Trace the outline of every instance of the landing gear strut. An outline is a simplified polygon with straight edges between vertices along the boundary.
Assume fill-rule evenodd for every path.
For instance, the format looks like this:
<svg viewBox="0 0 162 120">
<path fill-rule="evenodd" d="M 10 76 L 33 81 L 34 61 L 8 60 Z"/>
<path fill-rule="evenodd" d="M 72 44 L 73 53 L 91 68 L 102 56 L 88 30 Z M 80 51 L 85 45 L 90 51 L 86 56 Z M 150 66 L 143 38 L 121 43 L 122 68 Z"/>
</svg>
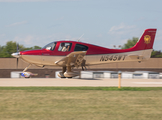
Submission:
<svg viewBox="0 0 162 120">
<path fill-rule="evenodd" d="M 26 70 L 32 65 L 30 63 L 23 71 L 23 73 L 27 71 Z"/>
<path fill-rule="evenodd" d="M 66 71 L 66 67 L 63 67 L 62 70 L 62 72 L 59 72 L 58 75 L 60 78 L 66 78 L 64 75 L 64 74 Z"/>
</svg>

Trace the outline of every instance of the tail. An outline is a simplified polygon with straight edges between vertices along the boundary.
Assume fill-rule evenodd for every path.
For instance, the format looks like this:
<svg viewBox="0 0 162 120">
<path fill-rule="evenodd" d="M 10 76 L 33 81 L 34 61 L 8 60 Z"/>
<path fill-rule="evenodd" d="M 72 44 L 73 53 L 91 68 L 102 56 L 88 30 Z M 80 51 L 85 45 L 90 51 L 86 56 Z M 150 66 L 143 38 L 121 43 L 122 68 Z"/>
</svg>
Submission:
<svg viewBox="0 0 162 120">
<path fill-rule="evenodd" d="M 134 60 L 142 61 L 143 60 L 147 60 L 151 57 L 151 53 L 153 49 L 154 39 L 155 39 L 156 29 L 146 29 L 141 37 L 134 47 L 130 48 L 129 51 L 130 49 L 133 53 L 134 54 L 130 54 L 129 57 Z"/>
<path fill-rule="evenodd" d="M 146 29 L 141 37 L 134 47 L 132 47 L 132 49 L 133 51 L 140 50 L 153 49 L 153 47 L 156 31 L 158 29 Z"/>
</svg>

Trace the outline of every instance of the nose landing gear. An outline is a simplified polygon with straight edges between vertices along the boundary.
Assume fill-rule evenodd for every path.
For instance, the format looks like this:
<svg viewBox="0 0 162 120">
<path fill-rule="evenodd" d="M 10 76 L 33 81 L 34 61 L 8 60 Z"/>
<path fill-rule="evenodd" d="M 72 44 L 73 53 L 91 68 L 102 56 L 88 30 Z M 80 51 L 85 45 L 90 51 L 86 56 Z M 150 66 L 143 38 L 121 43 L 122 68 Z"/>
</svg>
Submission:
<svg viewBox="0 0 162 120">
<path fill-rule="evenodd" d="M 21 74 L 22 77 L 26 78 L 30 78 L 32 76 L 37 76 L 39 74 L 35 74 L 30 72 L 26 72 L 26 71 L 31 65 L 30 63 L 23 71 Z"/>
</svg>

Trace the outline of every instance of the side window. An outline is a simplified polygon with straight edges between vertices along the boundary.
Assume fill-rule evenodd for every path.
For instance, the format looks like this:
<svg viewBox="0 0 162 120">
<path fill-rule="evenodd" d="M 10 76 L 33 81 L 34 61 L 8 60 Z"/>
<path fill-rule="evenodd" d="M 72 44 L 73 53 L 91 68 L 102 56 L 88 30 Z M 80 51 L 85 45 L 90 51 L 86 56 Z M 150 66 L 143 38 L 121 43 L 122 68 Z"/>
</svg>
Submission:
<svg viewBox="0 0 162 120">
<path fill-rule="evenodd" d="M 70 51 L 72 43 L 66 43 L 62 42 L 64 43 L 60 43 L 60 45 L 58 49 L 58 51 L 67 52 L 65 51 Z"/>
<path fill-rule="evenodd" d="M 74 51 L 87 51 L 88 49 L 88 47 L 84 45 L 78 44 L 76 44 Z"/>
</svg>

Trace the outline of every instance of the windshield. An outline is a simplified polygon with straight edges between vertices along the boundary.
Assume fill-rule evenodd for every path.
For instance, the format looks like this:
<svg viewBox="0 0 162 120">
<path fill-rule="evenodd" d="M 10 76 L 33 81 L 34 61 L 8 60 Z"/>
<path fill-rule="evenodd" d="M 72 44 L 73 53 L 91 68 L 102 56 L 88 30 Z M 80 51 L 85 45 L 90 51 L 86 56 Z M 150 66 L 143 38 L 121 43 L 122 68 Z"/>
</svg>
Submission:
<svg viewBox="0 0 162 120">
<path fill-rule="evenodd" d="M 55 46 L 56 46 L 56 42 L 51 42 L 53 43 L 50 43 L 43 47 L 43 49 L 54 50 Z"/>
</svg>

